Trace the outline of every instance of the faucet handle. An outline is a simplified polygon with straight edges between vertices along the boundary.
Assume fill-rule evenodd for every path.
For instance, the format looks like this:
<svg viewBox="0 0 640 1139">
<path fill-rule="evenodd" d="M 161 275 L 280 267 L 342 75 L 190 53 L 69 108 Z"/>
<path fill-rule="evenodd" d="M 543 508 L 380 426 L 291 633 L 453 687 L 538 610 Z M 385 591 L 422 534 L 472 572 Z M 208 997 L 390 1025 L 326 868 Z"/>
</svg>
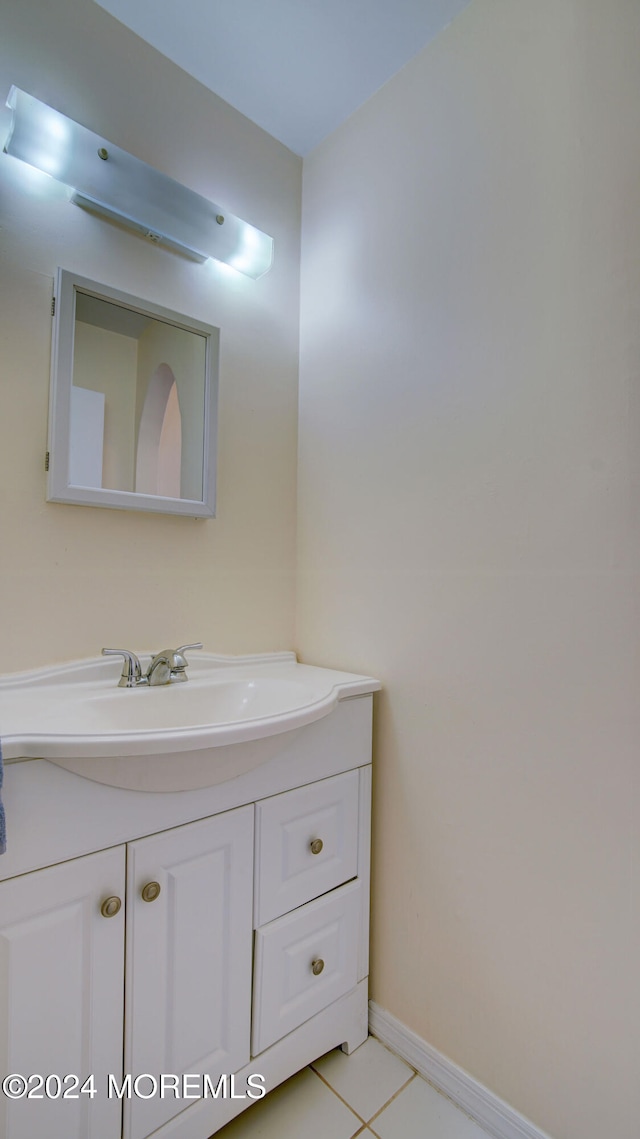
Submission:
<svg viewBox="0 0 640 1139">
<path fill-rule="evenodd" d="M 118 649 L 102 648 L 102 655 L 114 655 L 124 657 L 122 671 L 118 686 L 130 688 L 137 687 L 142 681 L 141 664 L 136 654 L 128 650 Z"/>
<path fill-rule="evenodd" d="M 186 651 L 194 649 L 202 649 L 203 645 L 202 641 L 197 643 L 187 644 L 177 648 L 174 653 L 182 655 Z"/>
<path fill-rule="evenodd" d="M 184 656 L 184 652 L 190 650 L 203 648 L 203 642 L 188 644 L 181 646 L 174 650 L 171 672 L 171 677 L 174 681 L 187 679 L 186 670 L 188 662 Z"/>
</svg>

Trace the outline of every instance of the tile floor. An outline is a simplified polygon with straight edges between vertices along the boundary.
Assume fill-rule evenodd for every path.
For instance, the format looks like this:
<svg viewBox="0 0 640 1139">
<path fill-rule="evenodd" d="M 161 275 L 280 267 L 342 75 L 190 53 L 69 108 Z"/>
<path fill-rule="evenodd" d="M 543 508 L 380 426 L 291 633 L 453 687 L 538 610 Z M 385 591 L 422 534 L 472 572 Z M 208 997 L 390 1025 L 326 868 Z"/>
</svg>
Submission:
<svg viewBox="0 0 640 1139">
<path fill-rule="evenodd" d="M 326 1055 L 258 1101 L 215 1135 L 214 1139 L 351 1139 L 355 1136 L 370 1139 L 488 1139 L 488 1134 L 417 1074 L 404 1062 L 370 1036 L 367 1041 L 349 1057 L 337 1050 Z"/>
</svg>

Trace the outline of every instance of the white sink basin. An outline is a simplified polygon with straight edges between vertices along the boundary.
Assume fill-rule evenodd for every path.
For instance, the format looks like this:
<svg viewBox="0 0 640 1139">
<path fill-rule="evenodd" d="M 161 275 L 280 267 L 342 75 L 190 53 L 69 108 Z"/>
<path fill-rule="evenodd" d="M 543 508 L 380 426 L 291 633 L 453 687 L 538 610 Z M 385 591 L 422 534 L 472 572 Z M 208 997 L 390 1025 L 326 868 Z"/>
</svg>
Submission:
<svg viewBox="0 0 640 1139">
<path fill-rule="evenodd" d="M 200 653 L 190 661 L 188 682 L 133 689 L 118 688 L 120 661 L 98 658 L 0 678 L 0 736 L 5 760 L 41 757 L 98 782 L 140 790 L 176 791 L 208 786 L 241 774 L 268 760 L 281 745 L 275 737 L 302 727 L 330 713 L 340 699 L 372 692 L 381 686 L 373 678 L 298 664 L 294 653 L 227 658 Z"/>
<path fill-rule="evenodd" d="M 142 690 L 117 688 L 112 691 L 89 698 L 80 708 L 80 720 L 90 731 L 103 732 L 178 731 L 228 726 L 289 715 L 323 702 L 327 695 L 317 683 L 301 680 L 290 680 L 284 677 L 251 675 L 239 679 L 217 679 L 173 684 Z"/>
</svg>

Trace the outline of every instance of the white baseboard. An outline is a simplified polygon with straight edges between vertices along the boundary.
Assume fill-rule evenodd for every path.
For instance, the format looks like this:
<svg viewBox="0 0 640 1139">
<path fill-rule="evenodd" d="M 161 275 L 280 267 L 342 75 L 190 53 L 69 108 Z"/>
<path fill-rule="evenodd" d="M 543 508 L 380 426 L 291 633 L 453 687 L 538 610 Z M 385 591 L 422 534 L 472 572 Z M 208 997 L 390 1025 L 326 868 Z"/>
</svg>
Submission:
<svg viewBox="0 0 640 1139">
<path fill-rule="evenodd" d="M 370 1032 L 410 1065 L 439 1091 L 445 1095 L 495 1139 L 551 1139 L 548 1135 L 540 1130 L 522 1115 L 408 1028 L 401 1022 L 374 1002 L 369 1001 L 369 1024 Z"/>
</svg>

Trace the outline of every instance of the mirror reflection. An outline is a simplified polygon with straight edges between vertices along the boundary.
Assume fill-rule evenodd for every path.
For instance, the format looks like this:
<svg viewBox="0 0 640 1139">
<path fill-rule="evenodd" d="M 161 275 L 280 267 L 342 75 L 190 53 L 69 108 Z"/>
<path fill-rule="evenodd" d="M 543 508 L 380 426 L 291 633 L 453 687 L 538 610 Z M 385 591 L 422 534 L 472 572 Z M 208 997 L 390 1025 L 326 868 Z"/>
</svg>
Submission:
<svg viewBox="0 0 640 1139">
<path fill-rule="evenodd" d="M 78 290 L 76 294 L 72 384 L 69 413 L 69 482 L 70 486 L 108 489 L 178 499 L 200 500 L 203 496 L 206 336 Z"/>
</svg>

